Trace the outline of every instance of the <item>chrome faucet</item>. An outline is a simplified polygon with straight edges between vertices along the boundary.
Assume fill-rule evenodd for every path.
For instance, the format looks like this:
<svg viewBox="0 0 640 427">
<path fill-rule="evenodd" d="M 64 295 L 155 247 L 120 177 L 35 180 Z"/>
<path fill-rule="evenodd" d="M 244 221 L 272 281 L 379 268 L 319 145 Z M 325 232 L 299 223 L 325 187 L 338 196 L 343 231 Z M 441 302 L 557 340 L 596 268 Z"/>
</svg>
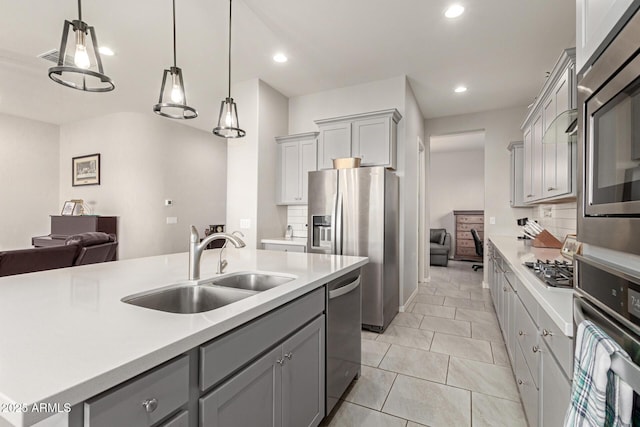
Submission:
<svg viewBox="0 0 640 427">
<path fill-rule="evenodd" d="M 227 261 L 222 258 L 225 247 L 226 248 L 227 244 L 229 241 L 229 239 L 226 239 L 225 242 L 222 247 L 219 254 L 219 259 L 218 263 L 217 274 L 221 274 L 225 271 L 224 270 L 228 264 Z M 230 234 L 233 236 L 245 237 L 243 233 L 239 231 L 234 231 Z M 241 241 L 243 240 L 237 239 L 242 242 L 242 246 L 240 247 L 244 246 L 244 242 Z"/>
<path fill-rule="evenodd" d="M 245 243 L 238 237 L 233 234 L 223 233 L 215 233 L 206 237 L 200 242 L 199 234 L 195 227 L 191 225 L 189 252 L 189 280 L 196 280 L 200 279 L 200 262 L 202 254 L 208 244 L 215 240 L 224 239 L 231 242 L 236 248 L 240 248 L 245 247 Z M 221 250 L 218 266 L 218 274 L 220 274 L 226 265 L 226 259 L 223 267 L 222 262 L 222 252 L 226 243 Z"/>
</svg>

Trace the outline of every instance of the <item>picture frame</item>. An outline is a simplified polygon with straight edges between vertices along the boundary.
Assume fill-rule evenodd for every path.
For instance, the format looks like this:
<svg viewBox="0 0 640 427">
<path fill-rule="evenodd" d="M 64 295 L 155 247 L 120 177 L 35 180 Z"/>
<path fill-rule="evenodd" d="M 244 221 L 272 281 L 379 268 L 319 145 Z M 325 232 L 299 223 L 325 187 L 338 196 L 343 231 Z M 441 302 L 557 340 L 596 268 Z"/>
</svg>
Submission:
<svg viewBox="0 0 640 427">
<path fill-rule="evenodd" d="M 563 243 L 561 250 L 561 254 L 566 258 L 573 260 L 575 254 L 581 254 L 581 247 L 582 245 L 579 241 L 578 243 L 576 234 L 567 234 Z"/>
<path fill-rule="evenodd" d="M 88 155 L 75 157 L 72 158 L 72 186 L 100 185 L 100 154 L 98 153 Z"/>
<path fill-rule="evenodd" d="M 66 201 L 63 206 L 61 213 L 62 216 L 72 216 L 74 212 L 74 210 L 76 206 L 76 202 L 70 201 Z"/>
</svg>

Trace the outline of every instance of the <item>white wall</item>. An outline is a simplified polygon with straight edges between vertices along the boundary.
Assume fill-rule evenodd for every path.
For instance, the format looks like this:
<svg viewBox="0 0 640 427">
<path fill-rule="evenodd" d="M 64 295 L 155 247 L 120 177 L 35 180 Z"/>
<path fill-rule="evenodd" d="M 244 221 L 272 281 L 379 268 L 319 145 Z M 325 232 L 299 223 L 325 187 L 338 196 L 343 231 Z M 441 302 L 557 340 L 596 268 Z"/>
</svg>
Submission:
<svg viewBox="0 0 640 427">
<path fill-rule="evenodd" d="M 577 206 L 576 202 L 566 202 L 568 203 L 550 204 L 545 204 L 539 205 L 533 208 L 532 216 L 529 218 L 537 221 L 546 229 L 558 239 L 562 242 L 567 234 L 576 234 L 577 226 Z"/>
<path fill-rule="evenodd" d="M 208 132 L 198 130 L 168 119 L 136 113 L 119 113 L 60 126 L 59 189 L 59 205 L 70 199 L 82 199 L 93 208 L 93 214 L 119 216 L 119 251 L 120 259 L 188 251 L 189 225 L 195 225 L 202 236 L 207 225 L 225 223 L 226 199 L 226 144 Z M 71 187 L 71 157 L 101 153 L 101 184 L 96 186 Z M 178 224 L 166 224 L 166 217 L 178 217 Z M 164 207 L 164 199 L 173 199 L 173 206 Z"/>
<path fill-rule="evenodd" d="M 520 126 L 526 114 L 526 107 L 514 107 L 512 108 L 448 117 L 425 120 L 425 132 L 428 137 L 433 136 L 485 129 L 484 167 L 485 173 L 485 236 L 500 235 L 510 235 L 515 236 L 521 231 L 516 222 L 517 218 L 531 215 L 531 209 L 527 208 L 514 209 L 509 206 L 510 182 L 509 178 L 510 158 L 507 148 L 510 141 L 522 140 L 522 132 Z M 490 224 L 490 217 L 495 218 L 495 224 Z M 484 271 L 486 283 L 487 269 Z"/>
<path fill-rule="evenodd" d="M 431 204 L 430 208 L 431 222 L 430 228 L 446 228 L 452 237 L 452 251 L 449 257 L 453 256 L 455 245 L 455 221 L 452 210 L 484 210 L 484 194 L 485 189 L 484 166 L 484 150 L 478 150 L 466 151 L 431 152 L 430 177 L 430 188 Z"/>
<path fill-rule="evenodd" d="M 290 98 L 289 103 L 289 134 L 317 131 L 314 120 L 322 119 L 393 108 L 397 108 L 403 117 L 398 124 L 397 135 L 398 140 L 397 155 L 397 173 L 400 183 L 400 281 L 400 304 L 403 305 L 417 289 L 418 277 L 418 238 L 417 233 L 418 203 L 417 199 L 418 185 L 418 152 L 417 137 L 424 139 L 424 119 L 405 75 L 394 78 Z"/>
<path fill-rule="evenodd" d="M 238 105 L 238 113 L 241 126 L 246 132 L 246 137 L 235 140 L 228 140 L 227 202 L 227 217 L 228 231 L 239 230 L 245 235 L 245 242 L 249 248 L 261 248 L 260 238 L 282 236 L 286 227 L 286 206 L 275 206 L 276 178 L 277 164 L 275 136 L 287 134 L 288 101 L 285 97 L 257 78 L 236 84 L 232 87 L 232 93 Z M 250 228 L 240 228 L 241 219 L 247 219 L 250 223 Z"/>
<path fill-rule="evenodd" d="M 62 205 L 58 203 L 59 145 L 59 135 L 58 126 L 4 114 L 0 114 L 0 199 L 3 205 L 0 214 L 0 250 L 27 248 L 31 246 L 31 237 L 50 234 L 50 222 L 49 215 L 60 213 Z M 71 163 L 70 159 L 66 167 Z"/>
</svg>

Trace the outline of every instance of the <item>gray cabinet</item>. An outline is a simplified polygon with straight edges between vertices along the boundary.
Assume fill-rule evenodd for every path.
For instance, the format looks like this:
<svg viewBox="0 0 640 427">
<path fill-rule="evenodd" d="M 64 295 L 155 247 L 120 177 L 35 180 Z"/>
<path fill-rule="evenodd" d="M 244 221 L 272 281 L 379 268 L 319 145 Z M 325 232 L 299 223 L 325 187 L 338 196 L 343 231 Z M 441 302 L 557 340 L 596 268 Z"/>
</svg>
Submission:
<svg viewBox="0 0 640 427">
<path fill-rule="evenodd" d="M 510 207 L 526 207 L 524 200 L 524 144 L 521 140 L 520 142 L 511 142 L 508 147 L 510 154 Z"/>
<path fill-rule="evenodd" d="M 566 138 L 562 141 L 554 141 L 547 137 L 548 132 L 557 133 L 552 124 L 565 112 L 576 108 L 575 49 L 566 49 L 561 55 L 526 118 L 522 126 L 524 140 L 523 147 L 524 163 L 523 190 L 525 203 L 543 203 L 575 198 L 577 183 L 575 160 L 576 149 L 574 144 L 568 143 Z M 562 131 L 566 130 L 566 125 Z"/>
<path fill-rule="evenodd" d="M 328 119 L 316 120 L 319 129 L 318 146 L 318 169 L 333 169 L 333 158 L 360 157 L 362 166 L 383 166 L 395 169 L 396 165 L 397 124 L 402 117 L 396 109 L 386 110 Z"/>
<path fill-rule="evenodd" d="M 279 137 L 275 138 L 278 145 L 278 164 L 277 187 L 277 204 L 286 205 L 307 204 L 307 186 L 308 172 L 317 170 L 317 132 L 301 134 Z"/>
<path fill-rule="evenodd" d="M 541 379 L 540 390 L 554 391 L 552 392 L 540 393 L 540 400 L 541 426 L 547 427 L 562 426 L 565 414 L 569 406 L 571 393 L 571 383 L 562 370 L 554 358 L 554 354 L 546 344 L 542 344 L 540 352 L 541 354 Z"/>
<path fill-rule="evenodd" d="M 263 243 L 263 249 L 268 250 L 272 250 L 288 252 L 306 252 L 306 246 L 290 244 L 282 243 L 283 244 L 275 243 Z"/>
<path fill-rule="evenodd" d="M 324 332 L 325 318 L 322 315 L 278 346 L 264 355 L 200 400 L 200 424 L 215 427 L 258 426 L 278 426 L 289 427 L 318 426 L 324 415 Z"/>
</svg>

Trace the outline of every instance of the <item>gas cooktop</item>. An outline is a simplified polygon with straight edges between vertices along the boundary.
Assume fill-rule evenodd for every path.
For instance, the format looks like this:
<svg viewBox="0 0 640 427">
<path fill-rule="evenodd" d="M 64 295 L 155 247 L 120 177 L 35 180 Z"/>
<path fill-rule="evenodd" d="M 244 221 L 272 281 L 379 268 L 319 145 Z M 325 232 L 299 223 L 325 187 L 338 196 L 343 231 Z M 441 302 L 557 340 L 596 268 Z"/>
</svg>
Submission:
<svg viewBox="0 0 640 427">
<path fill-rule="evenodd" d="M 573 279 L 574 269 L 572 264 L 566 261 L 544 261 L 538 260 L 534 262 L 525 262 L 524 265 L 530 268 L 547 286 L 557 288 L 573 288 Z"/>
</svg>

